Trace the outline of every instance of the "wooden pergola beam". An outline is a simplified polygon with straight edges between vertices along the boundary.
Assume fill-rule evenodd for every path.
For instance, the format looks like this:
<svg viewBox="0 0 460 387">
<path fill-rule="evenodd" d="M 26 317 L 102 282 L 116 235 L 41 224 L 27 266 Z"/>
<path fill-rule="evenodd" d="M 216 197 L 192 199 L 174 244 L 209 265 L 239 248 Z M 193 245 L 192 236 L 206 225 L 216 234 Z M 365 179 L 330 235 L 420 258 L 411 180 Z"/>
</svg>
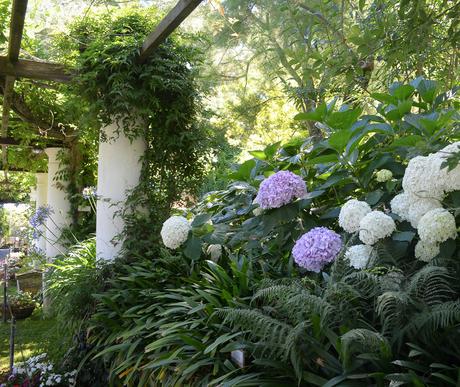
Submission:
<svg viewBox="0 0 460 387">
<path fill-rule="evenodd" d="M 179 0 L 175 7 L 163 18 L 159 24 L 147 37 L 143 43 L 138 61 L 140 63 L 144 63 L 152 52 L 173 32 L 202 1 L 203 0 Z"/>
<path fill-rule="evenodd" d="M 12 11 L 11 18 L 9 39 L 8 54 L 8 58 L 10 62 L 14 62 L 18 61 L 20 50 L 23 32 L 28 0 L 14 0 L 12 6 Z"/>
<path fill-rule="evenodd" d="M 28 0 L 13 0 L 12 7 L 7 58 L 9 62 L 14 64 L 14 63 L 18 62 L 23 32 Z M 7 132 L 10 108 L 11 108 L 11 101 L 14 88 L 15 76 L 6 75 L 3 96 L 2 124 L 1 133 L 2 137 L 7 136 Z M 4 147 L 2 147 L 3 151 L 3 160 L 5 163 L 5 156 L 6 152 Z"/>
<path fill-rule="evenodd" d="M 26 172 L 41 173 L 45 173 L 48 171 L 44 170 L 36 170 L 25 168 L 20 168 L 12 166 L 8 166 L 8 170 L 7 168 L 8 173 L 11 172 Z M 0 171 L 4 171 L 4 169 L 3 164 L 0 164 Z"/>
<path fill-rule="evenodd" d="M 16 63 L 11 63 L 8 59 L 8 57 L 0 56 L 0 75 L 11 76 L 18 78 L 28 78 L 33 79 L 59 82 L 64 83 L 68 82 L 73 78 L 70 70 L 59 64 L 47 62 L 41 62 L 19 59 Z"/>
<path fill-rule="evenodd" d="M 62 141 L 51 139 L 52 140 L 44 139 L 41 141 L 45 140 L 46 141 L 42 144 L 37 140 L 32 140 L 29 144 L 25 145 L 20 141 L 16 139 L 9 137 L 0 137 L 0 145 L 15 146 L 17 146 L 27 148 L 27 147 L 37 149 L 43 149 L 43 147 L 64 147 L 66 146 Z"/>
</svg>

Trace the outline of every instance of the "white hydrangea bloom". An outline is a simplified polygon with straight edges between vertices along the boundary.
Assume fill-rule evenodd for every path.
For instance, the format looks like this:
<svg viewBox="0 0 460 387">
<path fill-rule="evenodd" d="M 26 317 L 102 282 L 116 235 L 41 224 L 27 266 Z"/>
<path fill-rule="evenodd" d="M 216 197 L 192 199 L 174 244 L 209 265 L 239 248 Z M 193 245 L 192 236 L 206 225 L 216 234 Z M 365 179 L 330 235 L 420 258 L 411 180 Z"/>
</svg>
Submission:
<svg viewBox="0 0 460 387">
<path fill-rule="evenodd" d="M 359 237 L 362 242 L 368 245 L 373 245 L 379 240 L 389 236 L 395 231 L 396 227 L 394 220 L 391 217 L 380 211 L 372 211 L 363 217 L 359 225 Z"/>
<path fill-rule="evenodd" d="M 366 245 L 357 245 L 349 247 L 345 253 L 345 257 L 350 261 L 351 266 L 357 269 L 362 269 L 366 267 L 370 259 L 371 255 L 373 249 L 372 246 Z"/>
<path fill-rule="evenodd" d="M 365 215 L 371 212 L 370 206 L 365 202 L 353 199 L 346 202 L 342 207 L 339 216 L 339 225 L 347 232 L 352 233 L 358 231 L 360 222 Z"/>
<path fill-rule="evenodd" d="M 428 243 L 421 240 L 416 244 L 415 249 L 415 257 L 420 260 L 425 262 L 429 262 L 430 261 L 436 256 L 440 253 L 440 249 L 439 244 L 434 243 Z"/>
<path fill-rule="evenodd" d="M 444 179 L 440 178 L 440 165 L 441 163 L 439 157 L 430 156 L 426 157 L 418 156 L 410 160 L 405 172 L 402 183 L 404 191 L 412 196 L 420 198 L 427 198 L 442 199 L 444 196 L 444 187 L 445 189 Z"/>
<path fill-rule="evenodd" d="M 408 214 L 408 219 L 413 227 L 417 228 L 420 219 L 424 215 L 429 211 L 438 208 L 442 207 L 442 203 L 435 199 L 416 199 L 410 203 Z"/>
<path fill-rule="evenodd" d="M 418 232 L 421 240 L 427 243 L 435 244 L 443 242 L 451 238 L 455 239 L 457 235 L 455 220 L 454 216 L 448 211 L 442 208 L 437 208 L 426 213 L 420 220 L 418 224 Z"/>
<path fill-rule="evenodd" d="M 222 254 L 222 246 L 219 244 L 212 244 L 208 246 L 207 250 L 207 254 L 210 255 L 212 261 L 217 262 L 219 262 L 218 261 Z"/>
<path fill-rule="evenodd" d="M 187 239 L 191 227 L 187 219 L 181 216 L 172 216 L 164 222 L 162 227 L 161 234 L 162 239 L 165 246 L 171 249 L 176 249 L 182 245 Z"/>
<path fill-rule="evenodd" d="M 390 203 L 391 208 L 392 212 L 396 214 L 402 218 L 404 220 L 409 220 L 409 209 L 411 202 L 411 197 L 409 194 L 405 193 L 400 193 L 393 198 Z"/>
<path fill-rule="evenodd" d="M 441 168 L 440 173 L 444 180 L 445 184 L 445 188 L 446 192 L 451 192 L 456 190 L 460 190 L 460 164 L 453 169 L 449 171 L 448 168 Z M 447 146 L 435 154 L 440 160 L 441 165 L 451 154 L 460 151 L 460 141 L 454 143 Z"/>
<path fill-rule="evenodd" d="M 383 170 L 379 170 L 376 174 L 376 180 L 379 182 L 385 182 L 391 180 L 393 177 L 393 175 L 391 171 L 386 169 L 381 169 Z"/>
</svg>

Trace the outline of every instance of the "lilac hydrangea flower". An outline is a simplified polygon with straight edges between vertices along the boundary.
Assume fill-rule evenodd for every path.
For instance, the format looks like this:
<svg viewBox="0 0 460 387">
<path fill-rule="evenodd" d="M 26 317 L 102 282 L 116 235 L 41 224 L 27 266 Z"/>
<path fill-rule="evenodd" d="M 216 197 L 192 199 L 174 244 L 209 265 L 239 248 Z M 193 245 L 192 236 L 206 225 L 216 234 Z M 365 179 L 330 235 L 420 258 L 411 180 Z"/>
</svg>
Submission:
<svg viewBox="0 0 460 387">
<path fill-rule="evenodd" d="M 303 235 L 295 244 L 292 250 L 294 261 L 301 267 L 314 272 L 320 272 L 325 265 L 335 260 L 342 246 L 342 241 L 340 235 L 329 229 L 324 227 L 316 227 Z"/>
<path fill-rule="evenodd" d="M 307 194 L 306 184 L 301 177 L 289 171 L 280 171 L 265 179 L 261 184 L 255 202 L 259 204 L 262 209 L 278 208 L 289 203 L 296 198 L 301 198 Z"/>
<path fill-rule="evenodd" d="M 54 211 L 51 206 L 47 205 L 45 205 L 37 208 L 36 212 L 34 214 L 30 219 L 29 221 L 32 227 L 35 229 L 44 224 L 45 224 L 46 220 L 54 213 Z"/>
</svg>

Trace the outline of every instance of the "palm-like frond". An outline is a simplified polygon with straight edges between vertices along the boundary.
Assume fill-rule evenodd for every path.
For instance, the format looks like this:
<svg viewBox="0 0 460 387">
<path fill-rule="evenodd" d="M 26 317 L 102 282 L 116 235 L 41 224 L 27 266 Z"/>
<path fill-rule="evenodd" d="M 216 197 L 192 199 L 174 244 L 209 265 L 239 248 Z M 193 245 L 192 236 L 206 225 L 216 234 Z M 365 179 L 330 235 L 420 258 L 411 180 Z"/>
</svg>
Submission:
<svg viewBox="0 0 460 387">
<path fill-rule="evenodd" d="M 384 334 L 396 330 L 402 326 L 406 310 L 411 302 L 410 297 L 405 292 L 399 291 L 391 291 L 381 294 L 377 299 L 376 313 L 380 316 Z"/>
<path fill-rule="evenodd" d="M 366 329 L 353 329 L 341 336 L 342 349 L 344 361 L 346 364 L 350 359 L 351 355 L 355 353 L 378 353 L 387 358 L 391 357 L 391 351 L 390 346 L 386 338 L 379 333 Z"/>
<path fill-rule="evenodd" d="M 426 339 L 440 330 L 451 327 L 460 323 L 460 300 L 445 302 L 434 306 L 428 310 L 424 310 L 421 312 L 414 315 L 408 323 L 407 330 L 413 334 L 419 335 Z"/>
<path fill-rule="evenodd" d="M 449 274 L 448 270 L 444 267 L 426 265 L 413 275 L 407 286 L 407 291 L 410 295 L 412 297 L 430 306 L 439 304 L 450 299 L 454 293 L 450 284 L 452 278 Z"/>
</svg>

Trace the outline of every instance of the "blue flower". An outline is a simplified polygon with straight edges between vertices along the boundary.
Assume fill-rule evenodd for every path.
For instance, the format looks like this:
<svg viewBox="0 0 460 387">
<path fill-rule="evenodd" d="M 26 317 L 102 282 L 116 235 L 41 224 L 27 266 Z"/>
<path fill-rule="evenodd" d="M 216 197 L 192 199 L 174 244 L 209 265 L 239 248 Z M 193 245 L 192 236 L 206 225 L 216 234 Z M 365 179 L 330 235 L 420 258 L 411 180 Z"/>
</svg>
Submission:
<svg viewBox="0 0 460 387">
<path fill-rule="evenodd" d="M 51 206 L 47 205 L 42 206 L 38 207 L 36 211 L 29 221 L 31 225 L 35 230 L 40 226 L 44 224 L 45 224 L 46 220 L 53 214 L 54 214 L 54 211 Z"/>
</svg>

